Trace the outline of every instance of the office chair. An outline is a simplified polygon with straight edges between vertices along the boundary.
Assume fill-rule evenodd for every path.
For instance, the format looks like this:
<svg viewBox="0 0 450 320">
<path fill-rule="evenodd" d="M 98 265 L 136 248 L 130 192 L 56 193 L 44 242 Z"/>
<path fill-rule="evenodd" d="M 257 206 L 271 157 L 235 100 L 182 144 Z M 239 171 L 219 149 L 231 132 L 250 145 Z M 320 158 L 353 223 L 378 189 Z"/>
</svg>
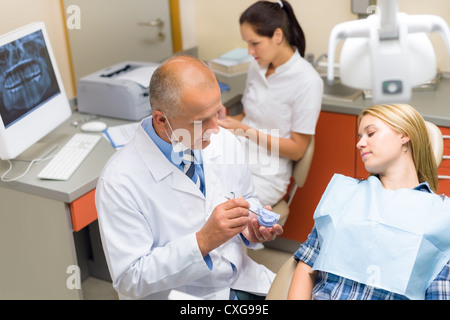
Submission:
<svg viewBox="0 0 450 320">
<path fill-rule="evenodd" d="M 314 152 L 315 140 L 314 136 L 312 136 L 308 146 L 302 158 L 294 163 L 292 173 L 293 182 L 289 188 L 288 192 L 286 197 L 281 200 L 273 206 L 272 211 L 280 214 L 280 218 L 278 224 L 283 226 L 286 221 L 289 214 L 289 206 L 293 198 L 298 187 L 303 187 L 304 184 L 308 175 Z"/>
<path fill-rule="evenodd" d="M 266 300 L 286 300 L 287 298 L 288 292 L 292 277 L 297 265 L 297 261 L 292 256 L 284 263 L 278 272 L 272 284 L 266 297 Z M 427 121 L 425 121 L 432 146 L 433 151 L 438 168 L 442 160 L 443 154 L 443 147 L 444 147 L 442 134 L 439 128 L 435 125 Z"/>
</svg>

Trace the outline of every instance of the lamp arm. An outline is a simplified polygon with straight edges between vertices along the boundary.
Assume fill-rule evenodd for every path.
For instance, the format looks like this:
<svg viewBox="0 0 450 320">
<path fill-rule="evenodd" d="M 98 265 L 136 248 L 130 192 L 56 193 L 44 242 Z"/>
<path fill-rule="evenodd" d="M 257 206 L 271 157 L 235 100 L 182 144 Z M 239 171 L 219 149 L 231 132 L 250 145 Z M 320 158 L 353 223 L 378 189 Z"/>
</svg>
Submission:
<svg viewBox="0 0 450 320">
<path fill-rule="evenodd" d="M 380 8 L 380 39 L 384 40 L 387 39 L 396 39 L 399 37 L 398 22 L 397 16 L 398 10 L 398 0 L 378 0 Z"/>
<path fill-rule="evenodd" d="M 334 76 L 334 64 L 336 47 L 339 40 L 343 40 L 350 37 L 368 37 L 370 33 L 370 24 L 368 19 L 362 19 L 364 20 L 350 21 L 341 23 L 337 25 L 332 29 L 329 40 L 328 52 L 327 82 L 331 85 L 333 84 Z"/>
<path fill-rule="evenodd" d="M 408 31 L 408 33 L 417 33 L 421 32 L 430 33 L 435 32 L 439 34 L 443 39 L 449 54 L 450 54 L 450 31 L 448 26 L 445 20 L 439 16 L 431 15 L 415 15 L 411 16 L 406 16 L 406 20 Z"/>
</svg>

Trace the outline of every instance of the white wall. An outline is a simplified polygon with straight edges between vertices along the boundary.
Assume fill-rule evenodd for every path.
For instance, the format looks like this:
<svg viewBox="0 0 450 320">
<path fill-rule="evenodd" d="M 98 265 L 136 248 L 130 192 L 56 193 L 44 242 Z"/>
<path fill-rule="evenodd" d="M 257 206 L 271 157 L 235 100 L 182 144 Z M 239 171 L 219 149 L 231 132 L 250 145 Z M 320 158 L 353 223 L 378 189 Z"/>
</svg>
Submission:
<svg viewBox="0 0 450 320">
<path fill-rule="evenodd" d="M 193 2 L 195 14 L 195 36 L 199 50 L 199 57 L 206 60 L 214 58 L 235 47 L 247 47 L 240 37 L 238 20 L 241 13 L 256 0 L 188 0 Z M 351 13 L 351 0 L 289 0 L 306 35 L 307 46 L 306 53 L 313 53 L 316 57 L 328 51 L 328 40 L 332 27 L 338 23 L 356 19 L 356 15 Z M 399 0 L 399 10 L 411 14 L 432 14 L 442 16 L 450 26 L 450 0 Z M 433 34 L 431 38 L 437 52 L 438 66 L 445 71 L 450 71 L 450 57 L 440 36 Z M 179 0 L 182 2 L 187 0 Z"/>
<path fill-rule="evenodd" d="M 443 18 L 447 23 L 450 27 L 450 1 L 446 0 L 399 0 L 399 7 L 400 11 L 405 12 L 409 14 L 430 14 L 439 16 Z M 429 36 L 434 46 L 436 52 L 438 63 L 438 67 L 443 71 L 450 72 L 450 53 L 448 53 L 443 40 L 440 36 L 434 33 Z"/>
<path fill-rule="evenodd" d="M 180 0 L 181 23 L 183 30 L 183 45 L 185 49 L 198 45 L 200 58 L 207 60 L 214 58 L 237 46 L 246 47 L 240 36 L 238 21 L 240 14 L 255 0 Z M 66 42 L 66 29 L 61 6 L 59 0 L 0 0 L 0 34 L 7 32 L 24 25 L 36 21 L 44 21 L 47 27 L 57 61 L 69 99 L 75 96 L 68 48 Z M 322 53 L 327 52 L 329 33 L 334 25 L 341 22 L 356 19 L 356 15 L 351 13 L 351 0 L 289 0 L 305 32 L 307 40 L 307 53 L 314 53 L 316 57 Z M 433 14 L 441 16 L 450 26 L 450 0 L 399 0 L 400 11 L 410 14 Z M 438 35 L 430 35 L 437 53 L 439 67 L 444 71 L 450 71 L 450 59 L 443 41 Z"/>
<path fill-rule="evenodd" d="M 0 34 L 8 32 L 33 22 L 39 21 L 43 21 L 46 26 L 61 75 L 68 99 L 73 98 L 75 96 L 71 70 L 68 47 L 66 41 L 65 28 L 65 22 L 62 16 L 62 11 L 59 0 L 0 0 Z"/>
<path fill-rule="evenodd" d="M 197 46 L 196 19 L 195 8 L 193 0 L 179 0 L 180 19 L 180 23 L 182 31 L 182 41 L 184 50 L 193 48 Z"/>
<path fill-rule="evenodd" d="M 194 0 L 196 16 L 197 37 L 200 57 L 204 59 L 211 59 L 237 46 L 247 46 L 240 38 L 238 19 L 241 13 L 249 6 L 256 1 L 252 0 L 229 0 L 225 1 L 215 0 Z M 357 18 L 350 12 L 350 6 L 351 0 L 291 0 L 290 2 L 305 33 L 307 42 L 307 52 L 311 52 L 316 54 L 316 56 L 327 51 L 328 36 L 333 26 L 340 22 Z"/>
</svg>

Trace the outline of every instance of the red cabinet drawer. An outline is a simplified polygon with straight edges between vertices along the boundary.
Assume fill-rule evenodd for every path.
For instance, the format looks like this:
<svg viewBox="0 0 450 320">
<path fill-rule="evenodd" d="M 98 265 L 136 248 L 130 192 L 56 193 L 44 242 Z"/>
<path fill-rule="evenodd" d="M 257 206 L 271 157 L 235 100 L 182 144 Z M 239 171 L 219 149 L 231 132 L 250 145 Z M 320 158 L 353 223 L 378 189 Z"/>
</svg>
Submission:
<svg viewBox="0 0 450 320">
<path fill-rule="evenodd" d="M 437 182 L 439 183 L 438 188 L 438 194 L 445 194 L 445 195 L 450 197 L 450 168 L 446 168 L 440 167 L 438 170 L 439 181 Z"/>
<path fill-rule="evenodd" d="M 86 194 L 70 203 L 70 209 L 73 227 L 73 231 L 79 231 L 89 224 L 97 219 L 97 214 L 95 204 L 95 189 Z"/>
<path fill-rule="evenodd" d="M 441 167 L 446 168 L 450 168 L 450 128 L 448 128 L 440 127 L 441 131 L 443 134 L 444 138 L 444 142 L 443 159 L 441 165 Z"/>
<path fill-rule="evenodd" d="M 444 139 L 444 154 L 450 156 L 450 128 L 446 127 L 439 127 L 443 135 Z"/>
<path fill-rule="evenodd" d="M 444 157 L 441 162 L 440 167 L 441 168 L 450 168 L 450 155 L 444 155 Z"/>
<path fill-rule="evenodd" d="M 439 127 L 443 135 L 444 139 L 444 143 L 443 158 L 440 167 L 438 168 L 439 182 L 438 190 L 438 194 L 444 194 L 450 196 L 450 127 Z"/>
</svg>

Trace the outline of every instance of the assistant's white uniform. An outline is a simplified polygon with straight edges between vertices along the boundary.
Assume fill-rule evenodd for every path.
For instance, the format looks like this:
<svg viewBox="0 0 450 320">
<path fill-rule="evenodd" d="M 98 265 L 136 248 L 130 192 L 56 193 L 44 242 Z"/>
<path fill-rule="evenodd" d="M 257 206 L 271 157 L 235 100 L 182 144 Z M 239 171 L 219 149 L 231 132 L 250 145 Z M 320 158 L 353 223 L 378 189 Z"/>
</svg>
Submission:
<svg viewBox="0 0 450 320">
<path fill-rule="evenodd" d="M 249 68 L 246 87 L 242 100 L 245 116 L 242 122 L 254 128 L 271 135 L 289 139 L 291 132 L 295 132 L 314 136 L 317 121 L 320 113 L 323 93 L 323 82 L 316 70 L 296 51 L 288 62 L 276 68 L 275 73 L 266 78 L 267 66 L 259 66 L 257 62 L 253 61 Z M 273 205 L 285 195 L 292 171 L 292 163 L 289 159 L 266 153 L 266 148 L 256 145 L 255 140 L 240 137 L 241 142 L 243 142 L 248 156 L 256 190 L 261 202 L 265 205 Z"/>
<path fill-rule="evenodd" d="M 227 200 L 223 197 L 233 191 L 236 196 L 241 195 L 255 206 L 258 202 L 254 197 L 254 191 L 250 174 L 247 169 L 240 144 L 233 135 L 222 128 L 219 134 L 212 136 L 210 145 L 202 151 L 206 190 L 206 198 L 187 176 L 167 159 L 140 125 L 133 140 L 110 159 L 102 173 L 97 186 L 96 201 L 101 237 L 114 288 L 118 291 L 120 298 L 166 299 L 172 288 L 205 299 L 229 299 L 230 288 L 258 294 L 266 294 L 274 277 L 273 273 L 265 267 L 254 262 L 244 252 L 239 234 L 218 248 L 209 253 L 213 265 L 211 271 L 204 260 L 198 246 L 195 235 L 205 223 L 215 207 Z M 150 117 L 143 121 L 151 121 Z"/>
</svg>

